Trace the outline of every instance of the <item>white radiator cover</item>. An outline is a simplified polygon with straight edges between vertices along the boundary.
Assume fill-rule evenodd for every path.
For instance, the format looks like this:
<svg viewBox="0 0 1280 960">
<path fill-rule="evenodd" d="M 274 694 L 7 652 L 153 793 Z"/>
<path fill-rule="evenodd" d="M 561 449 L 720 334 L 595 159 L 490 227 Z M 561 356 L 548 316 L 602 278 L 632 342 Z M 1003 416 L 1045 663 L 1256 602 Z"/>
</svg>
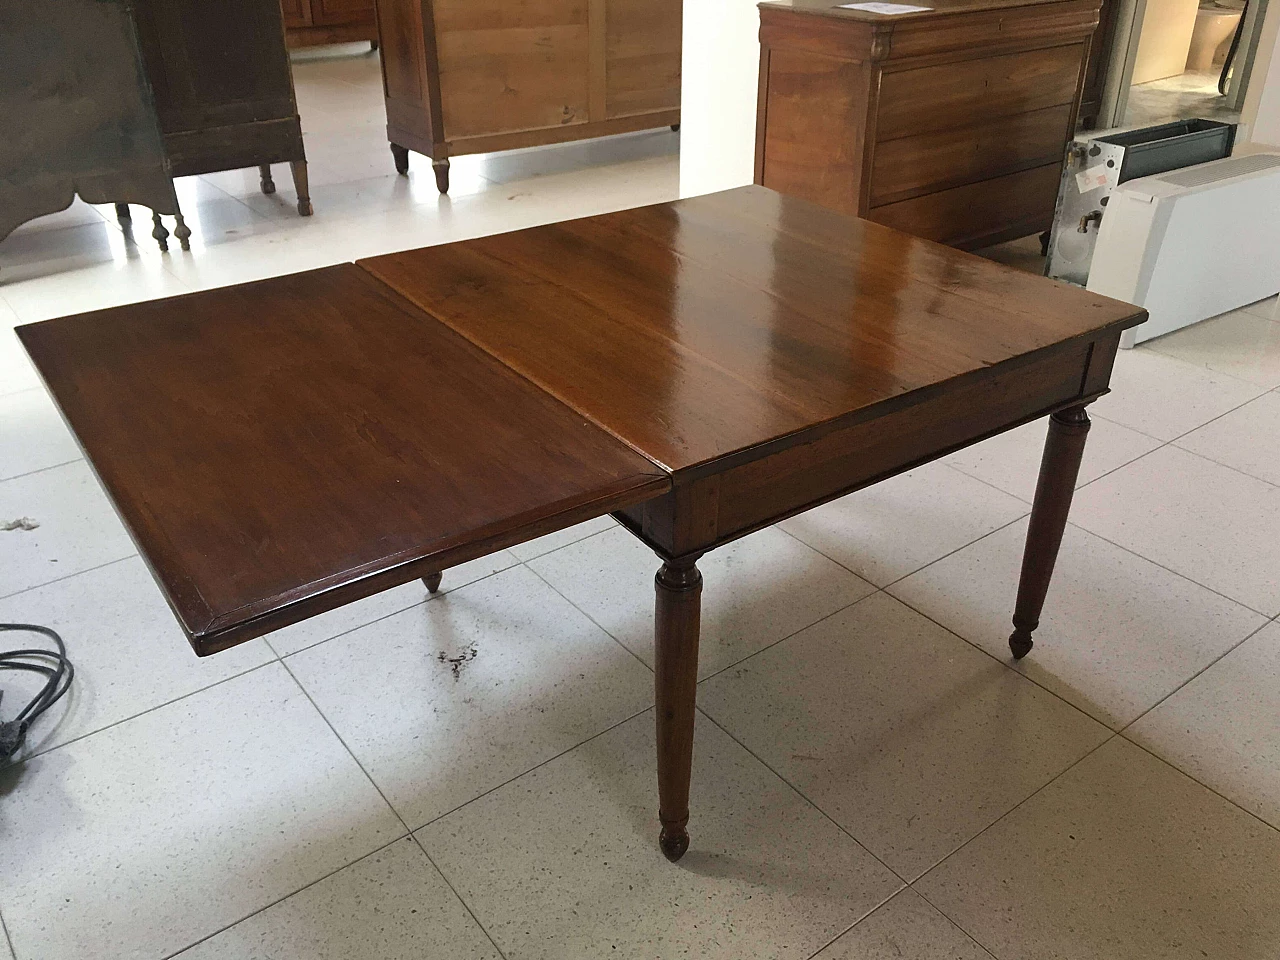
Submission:
<svg viewBox="0 0 1280 960">
<path fill-rule="evenodd" d="M 1259 153 L 1229 158 L 1127 182 L 1114 189 L 1100 227 L 1087 289 L 1146 308 L 1151 316 L 1147 322 L 1122 334 L 1121 347 L 1127 347 L 1270 296 L 1280 291 L 1280 153 Z"/>
</svg>

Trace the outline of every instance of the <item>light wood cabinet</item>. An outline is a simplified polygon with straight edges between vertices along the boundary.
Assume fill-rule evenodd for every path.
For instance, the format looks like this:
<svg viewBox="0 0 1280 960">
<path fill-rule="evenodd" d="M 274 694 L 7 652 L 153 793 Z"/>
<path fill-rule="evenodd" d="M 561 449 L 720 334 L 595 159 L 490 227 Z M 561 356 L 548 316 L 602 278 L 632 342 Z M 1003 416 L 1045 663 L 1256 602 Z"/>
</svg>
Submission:
<svg viewBox="0 0 1280 960">
<path fill-rule="evenodd" d="M 376 48 L 377 32 L 374 0 L 281 0 L 288 46 L 293 47 L 356 41 L 370 41 Z"/>
<path fill-rule="evenodd" d="M 449 156 L 539 145 L 679 124 L 682 0 L 391 0 L 377 0 L 389 137 L 398 170 L 407 173 L 409 149 L 433 158 L 439 189 L 447 192 Z"/>
<path fill-rule="evenodd" d="M 1074 132 L 1092 34 L 1098 22 L 1099 0 L 935 0 L 931 11 L 895 16 L 835 8 L 824 0 L 761 3 L 761 63 L 755 182 L 930 239 L 970 249 L 1045 230 L 1052 222 L 1064 148 Z"/>
</svg>

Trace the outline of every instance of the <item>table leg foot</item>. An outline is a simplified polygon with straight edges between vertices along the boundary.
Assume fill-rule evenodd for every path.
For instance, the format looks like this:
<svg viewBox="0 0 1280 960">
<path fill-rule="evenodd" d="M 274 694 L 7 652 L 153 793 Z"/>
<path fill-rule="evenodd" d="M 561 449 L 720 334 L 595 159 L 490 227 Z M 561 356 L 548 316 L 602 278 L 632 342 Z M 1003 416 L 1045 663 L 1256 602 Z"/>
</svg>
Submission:
<svg viewBox="0 0 1280 960">
<path fill-rule="evenodd" d="M 309 217 L 314 213 L 309 193 L 309 183 L 307 163 L 305 160 L 291 162 L 290 166 L 297 199 L 297 207 L 299 215 L 303 217 Z"/>
<path fill-rule="evenodd" d="M 163 223 L 160 214 L 153 211 L 153 227 L 152 236 L 156 241 L 161 251 L 168 252 L 168 242 L 169 232 Z"/>
<path fill-rule="evenodd" d="M 263 194 L 270 195 L 276 193 L 276 186 L 272 174 L 271 167 L 269 164 L 259 165 L 260 179 L 260 187 Z"/>
<path fill-rule="evenodd" d="M 182 251 L 190 251 L 190 238 L 192 234 L 192 230 L 186 223 L 183 216 L 180 212 L 175 215 L 175 223 L 174 236 L 179 240 Z"/>
<path fill-rule="evenodd" d="M 447 194 L 449 189 L 449 182 L 450 162 L 448 158 L 440 160 L 433 160 L 432 165 L 439 193 L 443 194 Z"/>
<path fill-rule="evenodd" d="M 442 572 L 434 572 L 422 578 L 422 580 L 429 592 L 434 594 L 439 590 L 442 578 Z"/>
<path fill-rule="evenodd" d="M 660 833 L 659 844 L 664 855 L 672 862 L 679 860 L 688 849 L 689 792 L 692 768 L 702 577 L 696 566 L 697 556 L 665 561 L 655 577 L 656 605 L 655 628 L 655 684 Z"/>
<path fill-rule="evenodd" d="M 1010 651 L 1015 659 L 1023 658 L 1033 647 L 1032 633 L 1037 628 L 1065 528 L 1090 424 L 1084 405 L 1063 409 L 1051 416 L 1026 541 L 1013 622 L 1015 629 L 1009 640 Z"/>
<path fill-rule="evenodd" d="M 408 149 L 392 142 L 390 146 L 396 171 L 401 175 L 408 175 L 409 169 L 409 153 Z"/>
</svg>

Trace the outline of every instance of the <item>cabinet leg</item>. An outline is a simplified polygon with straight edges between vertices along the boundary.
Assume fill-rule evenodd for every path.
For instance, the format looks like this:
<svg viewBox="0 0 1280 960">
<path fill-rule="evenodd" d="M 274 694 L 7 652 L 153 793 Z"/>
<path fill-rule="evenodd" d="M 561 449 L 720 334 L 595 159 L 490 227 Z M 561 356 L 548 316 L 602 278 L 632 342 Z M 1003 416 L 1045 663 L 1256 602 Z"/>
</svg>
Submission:
<svg viewBox="0 0 1280 960">
<path fill-rule="evenodd" d="M 127 222 L 131 222 L 131 212 L 128 203 L 116 203 L 115 210 L 118 221 L 122 223 Z"/>
<path fill-rule="evenodd" d="M 434 572 L 422 578 L 422 580 L 429 592 L 434 594 L 439 590 L 442 578 L 442 572 Z"/>
<path fill-rule="evenodd" d="M 259 165 L 261 192 L 266 195 L 270 195 L 276 193 L 276 185 L 273 178 L 270 164 Z"/>
<path fill-rule="evenodd" d="M 1023 658 L 1033 647 L 1032 633 L 1038 626 L 1066 523 L 1077 479 L 1090 421 L 1084 406 L 1074 406 L 1051 415 L 1026 541 L 1013 622 L 1015 628 L 1009 640 L 1010 649 L 1015 659 Z"/>
<path fill-rule="evenodd" d="M 186 223 L 182 214 L 179 212 L 175 214 L 176 225 L 173 234 L 178 238 L 182 251 L 190 251 L 190 239 L 192 232 L 190 228 Z"/>
<path fill-rule="evenodd" d="M 658 772 L 661 828 L 659 844 L 664 855 L 672 862 L 679 860 L 688 848 L 689 797 L 694 731 L 702 577 L 694 557 L 664 562 L 655 578 L 656 601 L 655 618 L 655 684 Z"/>
<path fill-rule="evenodd" d="M 168 252 L 168 240 L 169 232 L 163 224 L 160 214 L 153 211 L 153 228 L 152 235 L 162 252 Z"/>
<path fill-rule="evenodd" d="M 680 123 L 670 124 L 670 128 L 672 132 L 679 132 L 681 125 Z"/>
<path fill-rule="evenodd" d="M 433 160 L 432 164 L 438 190 L 442 194 L 447 194 L 449 189 L 449 176 L 450 162 L 448 158 L 440 160 Z"/>
<path fill-rule="evenodd" d="M 307 217 L 313 215 L 313 210 L 309 192 L 307 165 L 305 160 L 290 162 L 291 170 L 297 198 L 297 208 L 300 216 Z"/>
<path fill-rule="evenodd" d="M 403 175 L 408 175 L 409 169 L 409 153 L 408 149 L 392 142 L 390 148 L 393 155 L 394 163 L 398 174 Z"/>
</svg>

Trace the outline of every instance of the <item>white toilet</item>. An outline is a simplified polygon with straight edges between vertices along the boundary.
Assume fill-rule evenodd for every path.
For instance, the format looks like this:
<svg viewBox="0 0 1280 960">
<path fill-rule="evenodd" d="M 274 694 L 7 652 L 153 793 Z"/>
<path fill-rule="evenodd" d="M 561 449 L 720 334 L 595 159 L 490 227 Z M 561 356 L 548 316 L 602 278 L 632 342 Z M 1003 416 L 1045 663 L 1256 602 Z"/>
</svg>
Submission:
<svg viewBox="0 0 1280 960">
<path fill-rule="evenodd" d="M 1213 0 L 1213 2 L 1202 3 L 1197 12 L 1186 64 L 1186 71 L 1207 72 L 1224 61 L 1237 25 L 1242 15 L 1243 0 Z"/>
</svg>

